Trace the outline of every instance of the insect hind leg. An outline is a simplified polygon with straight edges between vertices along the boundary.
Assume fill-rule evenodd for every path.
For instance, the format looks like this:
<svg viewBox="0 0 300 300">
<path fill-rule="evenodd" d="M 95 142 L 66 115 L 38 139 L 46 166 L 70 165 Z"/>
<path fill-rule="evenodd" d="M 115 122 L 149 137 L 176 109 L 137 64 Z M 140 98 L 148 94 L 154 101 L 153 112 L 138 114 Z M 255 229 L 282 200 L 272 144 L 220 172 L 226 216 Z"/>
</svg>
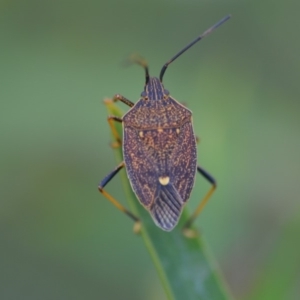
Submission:
<svg viewBox="0 0 300 300">
<path fill-rule="evenodd" d="M 196 233 L 193 229 L 190 228 L 192 224 L 198 216 L 202 211 L 210 199 L 217 186 L 217 183 L 215 179 L 206 171 L 201 167 L 197 165 L 197 170 L 211 185 L 211 187 L 207 193 L 201 201 L 197 207 L 194 212 L 189 218 L 185 224 L 183 228 L 183 233 L 188 237 L 193 237 L 197 234 Z"/>
</svg>

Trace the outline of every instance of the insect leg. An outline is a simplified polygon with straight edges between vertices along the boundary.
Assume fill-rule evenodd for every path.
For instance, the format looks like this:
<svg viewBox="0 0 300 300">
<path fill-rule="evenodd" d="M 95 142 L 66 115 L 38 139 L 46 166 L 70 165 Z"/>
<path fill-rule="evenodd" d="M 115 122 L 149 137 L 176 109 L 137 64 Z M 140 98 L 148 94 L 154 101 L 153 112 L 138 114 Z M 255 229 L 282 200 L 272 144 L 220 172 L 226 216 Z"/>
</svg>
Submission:
<svg viewBox="0 0 300 300">
<path fill-rule="evenodd" d="M 133 107 L 134 105 L 135 104 L 123 96 L 119 94 L 117 94 L 113 97 L 113 101 L 115 102 L 120 101 L 129 106 L 129 107 Z"/>
<path fill-rule="evenodd" d="M 118 148 L 122 143 L 120 136 L 115 126 L 115 122 L 119 122 L 122 123 L 122 118 L 114 116 L 109 116 L 107 119 L 112 132 L 114 137 L 116 141 L 112 143 L 112 147 L 114 148 Z"/>
<path fill-rule="evenodd" d="M 122 162 L 110 173 L 101 181 L 98 187 L 98 190 L 118 209 L 124 213 L 132 219 L 135 223 L 134 228 L 134 232 L 138 233 L 140 229 L 140 222 L 138 217 L 137 217 L 132 213 L 128 210 L 120 203 L 117 200 L 104 190 L 104 188 L 117 173 L 125 166 L 124 162 Z"/>
<path fill-rule="evenodd" d="M 211 196 L 215 190 L 217 186 L 216 180 L 206 171 L 201 167 L 199 166 L 197 166 L 197 171 L 212 185 L 210 189 L 205 196 L 201 201 L 198 206 L 194 212 L 190 217 L 185 224 L 183 228 L 184 232 L 187 236 L 192 236 L 190 231 L 189 228 L 194 221 L 201 212 L 209 200 Z"/>
</svg>

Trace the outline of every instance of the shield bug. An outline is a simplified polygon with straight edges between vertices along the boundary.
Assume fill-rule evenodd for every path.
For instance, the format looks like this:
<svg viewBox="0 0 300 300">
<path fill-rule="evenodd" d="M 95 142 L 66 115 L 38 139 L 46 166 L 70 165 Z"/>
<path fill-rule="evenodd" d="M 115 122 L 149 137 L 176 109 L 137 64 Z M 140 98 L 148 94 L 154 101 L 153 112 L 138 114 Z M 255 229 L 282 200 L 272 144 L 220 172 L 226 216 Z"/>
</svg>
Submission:
<svg viewBox="0 0 300 300">
<path fill-rule="evenodd" d="M 166 231 L 171 231 L 177 224 L 184 206 L 190 196 L 194 183 L 197 170 L 211 185 L 211 188 L 183 227 L 187 229 L 202 210 L 216 188 L 216 182 L 212 176 L 201 167 L 197 165 L 197 155 L 196 138 L 194 134 L 192 122 L 192 112 L 174 99 L 164 87 L 163 82 L 163 77 L 168 66 L 183 53 L 230 18 L 230 16 L 226 16 L 194 40 L 179 52 L 162 67 L 159 78 L 149 76 L 148 64 L 140 57 L 134 57 L 132 61 L 144 67 L 145 73 L 145 86 L 140 98 L 135 104 L 119 94 L 114 96 L 113 101 L 121 101 L 131 108 L 122 118 L 112 116 L 107 118 L 118 145 L 123 147 L 123 153 L 124 161 L 102 180 L 98 187 L 99 191 L 120 210 L 134 220 L 136 225 L 135 230 L 140 225 L 139 218 L 129 211 L 108 193 L 104 189 L 105 185 L 125 166 L 133 190 L 141 204 L 148 210 L 156 225 Z M 123 142 L 121 141 L 113 122 L 122 122 L 123 130 Z"/>
</svg>

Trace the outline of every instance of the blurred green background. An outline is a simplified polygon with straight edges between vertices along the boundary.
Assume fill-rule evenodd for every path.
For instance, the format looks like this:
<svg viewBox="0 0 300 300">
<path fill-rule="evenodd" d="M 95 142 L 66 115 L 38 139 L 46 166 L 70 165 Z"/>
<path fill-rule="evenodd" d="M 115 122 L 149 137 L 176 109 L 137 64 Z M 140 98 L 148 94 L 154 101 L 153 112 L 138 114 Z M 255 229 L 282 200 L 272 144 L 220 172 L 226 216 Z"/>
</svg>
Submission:
<svg viewBox="0 0 300 300">
<path fill-rule="evenodd" d="M 299 82 L 300 60 L 299 17 L 300 1 L 235 1 L 157 0 L 147 1 L 127 0 L 96 1 L 38 0 L 20 1 L 0 1 L 0 125 L 1 148 L 0 233 L 0 299 L 166 299 L 141 238 L 132 234 L 132 222 L 120 213 L 98 193 L 97 184 L 117 164 L 109 144 L 111 140 L 103 98 L 119 93 L 136 102 L 143 88 L 144 74 L 140 67 L 122 68 L 122 61 L 133 52 L 141 53 L 149 62 L 151 75 L 157 76 L 163 64 L 185 45 L 228 13 L 233 15 L 232 19 L 191 49 L 167 69 L 164 82 L 172 96 L 184 103 L 194 112 L 194 127 L 201 140 L 198 151 L 199 163 L 218 179 L 219 188 L 197 222 L 219 264 L 233 294 L 238 299 L 300 299 L 300 220 L 299 185 L 300 121 Z M 195 207 L 209 185 L 199 177 L 188 206 Z M 119 199 L 126 204 L 118 176 L 107 188 Z"/>
</svg>

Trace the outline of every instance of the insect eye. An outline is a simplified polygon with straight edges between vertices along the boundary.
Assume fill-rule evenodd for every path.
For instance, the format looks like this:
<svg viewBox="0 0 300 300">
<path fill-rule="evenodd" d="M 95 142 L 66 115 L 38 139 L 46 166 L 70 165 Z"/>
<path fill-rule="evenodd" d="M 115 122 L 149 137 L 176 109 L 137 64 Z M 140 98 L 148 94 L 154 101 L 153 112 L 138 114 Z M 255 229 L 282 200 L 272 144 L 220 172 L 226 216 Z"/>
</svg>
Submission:
<svg viewBox="0 0 300 300">
<path fill-rule="evenodd" d="M 165 89 L 164 92 L 165 95 L 169 95 L 169 91 Z"/>
<path fill-rule="evenodd" d="M 148 99 L 147 94 L 144 90 L 141 94 L 141 97 Z"/>
</svg>

